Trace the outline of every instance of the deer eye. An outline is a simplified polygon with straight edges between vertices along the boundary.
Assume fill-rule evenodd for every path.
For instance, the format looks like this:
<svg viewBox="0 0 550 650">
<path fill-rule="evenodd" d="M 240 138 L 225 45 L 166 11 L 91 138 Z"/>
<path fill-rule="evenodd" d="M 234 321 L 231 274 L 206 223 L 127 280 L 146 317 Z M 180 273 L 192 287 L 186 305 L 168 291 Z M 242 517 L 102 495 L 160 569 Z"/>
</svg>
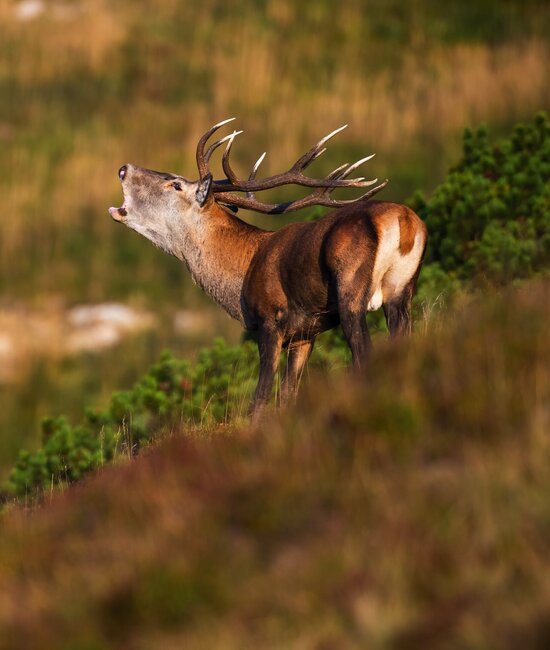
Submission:
<svg viewBox="0 0 550 650">
<path fill-rule="evenodd" d="M 174 182 L 173 181 L 172 186 L 175 190 L 180 191 L 182 190 L 181 183 L 179 182 Z"/>
</svg>

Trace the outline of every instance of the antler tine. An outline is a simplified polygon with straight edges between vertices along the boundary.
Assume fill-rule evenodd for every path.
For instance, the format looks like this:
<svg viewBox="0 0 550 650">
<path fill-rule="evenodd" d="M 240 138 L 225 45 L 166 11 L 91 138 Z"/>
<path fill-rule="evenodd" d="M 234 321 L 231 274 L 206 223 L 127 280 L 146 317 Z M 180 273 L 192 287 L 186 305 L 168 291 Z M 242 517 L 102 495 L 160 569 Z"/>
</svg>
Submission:
<svg viewBox="0 0 550 650">
<path fill-rule="evenodd" d="M 302 171 L 312 162 L 327 150 L 322 146 L 329 140 L 348 126 L 349 125 L 345 124 L 322 138 L 322 139 L 300 158 L 296 162 L 292 167 L 290 171 Z"/>
<path fill-rule="evenodd" d="M 373 158 L 376 154 L 372 154 L 359 160 L 351 165 L 347 163 L 337 168 L 327 175 L 326 179 L 338 180 L 342 180 L 346 178 L 362 164 Z M 360 186 L 370 186 L 377 182 L 378 178 L 370 181 L 365 181 L 364 177 L 360 177 L 351 180 L 355 182 L 360 182 Z M 332 190 L 337 188 L 334 186 L 326 189 Z"/>
<path fill-rule="evenodd" d="M 368 187 L 378 182 L 378 178 L 377 178 L 370 180 L 365 180 L 364 176 L 359 178 L 355 180 L 360 181 L 360 184 L 355 185 L 355 187 Z M 346 174 L 347 176 L 347 171 L 346 173 L 340 178 L 345 178 Z M 336 188 L 332 188 L 330 189 L 334 189 Z"/>
<path fill-rule="evenodd" d="M 311 161 L 312 162 L 318 158 L 328 150 L 326 149 L 328 148 L 324 147 L 316 153 L 313 157 Z"/>
<path fill-rule="evenodd" d="M 372 154 L 363 158 L 352 164 L 340 178 L 345 178 L 361 165 L 373 158 L 376 154 Z"/>
<path fill-rule="evenodd" d="M 204 148 L 208 140 L 213 134 L 213 133 L 226 124 L 237 119 L 235 118 L 230 118 L 217 123 L 201 136 L 197 145 L 196 154 L 196 159 L 200 177 L 202 180 L 209 172 L 208 163 L 208 159 L 205 159 Z"/>
<path fill-rule="evenodd" d="M 238 179 L 236 175 L 232 169 L 229 163 L 229 157 L 230 153 L 235 137 L 244 131 L 234 131 L 228 139 L 228 142 L 222 158 L 222 165 L 223 169 L 227 176 L 230 182 L 234 184 L 238 184 Z"/>
<path fill-rule="evenodd" d="M 263 152 L 258 159 L 254 165 L 248 178 L 249 182 L 255 179 L 258 169 L 265 157 L 267 152 Z M 253 199 L 256 197 L 252 191 L 247 191 L 245 195 L 249 198 Z"/>
<path fill-rule="evenodd" d="M 328 174 L 326 178 L 331 180 L 336 179 L 343 178 L 344 176 L 343 172 L 348 167 L 349 163 L 344 163 L 344 164 L 335 169 L 331 172 Z"/>
<path fill-rule="evenodd" d="M 325 197 L 329 199 L 331 193 L 337 187 L 333 186 L 322 186 L 317 188 L 307 197 L 305 197 L 307 201 L 306 205 L 311 204 L 323 204 L 319 202 Z M 325 180 L 338 180 L 342 178 L 347 174 L 347 169 L 350 163 L 345 163 L 340 166 L 328 174 L 325 178 Z M 363 179 L 354 179 L 358 181 Z"/>
<path fill-rule="evenodd" d="M 243 133 L 243 131 L 234 131 L 234 132 L 218 140 L 211 145 L 207 151 L 204 157 L 206 162 L 208 163 L 214 151 L 222 144 L 228 140 L 234 137 L 238 134 Z"/>
<path fill-rule="evenodd" d="M 250 181 L 255 179 L 257 171 L 259 167 L 263 161 L 265 157 L 267 152 L 263 152 L 254 165 L 250 175 L 249 176 L 248 180 Z"/>
<path fill-rule="evenodd" d="M 351 166 L 350 168 L 349 163 L 344 163 L 344 164 L 335 169 L 326 176 L 326 180 L 340 180 L 346 177 L 350 172 Z M 311 195 L 311 197 L 317 196 L 329 198 L 332 191 L 337 188 L 334 186 L 329 186 L 325 187 L 320 187 L 315 190 Z M 359 178 L 353 180 L 357 181 L 361 181 L 365 179 Z"/>
<path fill-rule="evenodd" d="M 345 177 L 347 170 L 349 163 L 344 163 L 344 164 L 335 169 L 326 176 L 326 179 L 331 180 L 338 180 Z M 312 198 L 316 196 L 329 198 L 331 193 L 335 188 L 334 186 L 330 187 L 321 187 L 316 189 L 311 195 Z"/>
<path fill-rule="evenodd" d="M 317 147 L 321 147 L 332 138 L 337 134 L 342 131 L 348 127 L 348 124 L 344 124 L 344 125 L 336 129 L 327 135 L 318 142 Z"/>
</svg>

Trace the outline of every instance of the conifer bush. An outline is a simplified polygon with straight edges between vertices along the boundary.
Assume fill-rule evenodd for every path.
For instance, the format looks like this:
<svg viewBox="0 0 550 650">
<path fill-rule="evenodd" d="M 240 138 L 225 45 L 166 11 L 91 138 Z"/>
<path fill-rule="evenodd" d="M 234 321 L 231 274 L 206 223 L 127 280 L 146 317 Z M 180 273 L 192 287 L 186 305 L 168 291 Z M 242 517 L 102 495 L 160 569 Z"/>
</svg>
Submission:
<svg viewBox="0 0 550 650">
<path fill-rule="evenodd" d="M 426 264 L 437 263 L 442 271 L 459 280 L 503 286 L 515 280 L 530 277 L 547 269 L 550 261 L 550 123 L 545 113 L 539 113 L 531 123 L 516 125 L 511 136 L 491 144 L 486 127 L 464 130 L 463 155 L 460 162 L 427 200 L 421 193 L 416 193 L 411 202 L 412 206 L 427 223 L 429 234 Z"/>
<path fill-rule="evenodd" d="M 72 427 L 64 417 L 46 418 L 42 424 L 42 446 L 35 452 L 21 451 L 17 462 L 9 477 L 7 493 L 19 497 L 35 494 L 52 486 L 74 482 L 120 455 L 130 455 L 162 433 L 184 422 L 197 423 L 220 421 L 244 414 L 257 374 L 257 353 L 253 342 L 230 346 L 222 339 L 216 339 L 211 347 L 202 349 L 195 364 L 176 358 L 170 351 L 165 351 L 144 377 L 129 390 L 115 392 L 105 410 L 87 409 L 82 423 Z"/>
</svg>

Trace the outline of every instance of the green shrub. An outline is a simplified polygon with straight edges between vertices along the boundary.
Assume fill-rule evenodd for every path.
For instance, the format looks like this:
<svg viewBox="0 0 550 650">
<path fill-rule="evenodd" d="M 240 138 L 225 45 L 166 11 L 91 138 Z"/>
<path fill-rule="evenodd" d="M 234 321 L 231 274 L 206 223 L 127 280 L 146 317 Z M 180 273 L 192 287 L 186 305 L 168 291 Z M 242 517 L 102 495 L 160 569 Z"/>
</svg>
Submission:
<svg viewBox="0 0 550 650">
<path fill-rule="evenodd" d="M 64 417 L 44 419 L 42 426 L 42 446 L 35 452 L 21 451 L 17 462 L 9 477 L 8 491 L 15 496 L 31 495 L 52 486 L 76 481 L 89 472 L 120 455 L 130 455 L 163 431 L 185 422 L 190 423 L 223 421 L 244 413 L 257 375 L 257 353 L 254 343 L 248 342 L 231 347 L 221 339 L 216 339 L 212 347 L 201 349 L 196 364 L 174 357 L 168 350 L 162 354 L 159 360 L 131 390 L 114 392 L 105 411 L 88 409 L 81 424 L 72 427 Z"/>
<path fill-rule="evenodd" d="M 476 130 L 466 129 L 464 135 L 463 158 L 427 201 L 420 192 L 411 199 L 412 207 L 425 219 L 429 232 L 429 240 L 426 262 L 438 262 L 440 269 L 457 279 L 503 285 L 515 280 L 529 277 L 547 268 L 550 263 L 550 124 L 545 113 L 539 113 L 531 124 L 517 124 L 511 136 L 491 144 L 485 126 Z"/>
</svg>

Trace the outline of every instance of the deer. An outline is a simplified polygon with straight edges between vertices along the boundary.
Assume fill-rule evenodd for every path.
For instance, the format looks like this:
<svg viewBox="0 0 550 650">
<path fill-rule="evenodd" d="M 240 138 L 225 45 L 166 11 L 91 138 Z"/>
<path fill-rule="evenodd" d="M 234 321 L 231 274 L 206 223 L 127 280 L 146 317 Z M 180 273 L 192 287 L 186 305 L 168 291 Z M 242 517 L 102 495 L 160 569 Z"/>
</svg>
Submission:
<svg viewBox="0 0 550 650">
<path fill-rule="evenodd" d="M 283 349 L 288 353 L 278 398 L 283 403 L 296 396 L 298 385 L 318 335 L 340 324 L 352 357 L 352 367 L 360 371 L 366 368 L 372 345 L 365 313 L 383 308 L 390 337 L 401 337 L 411 332 L 411 305 L 427 242 L 427 227 L 414 211 L 402 204 L 370 199 L 387 185 L 388 179 L 377 185 L 378 179 L 348 178 L 358 167 L 372 158 L 374 153 L 352 164 L 344 163 L 320 180 L 304 174 L 307 167 L 326 151 L 325 144 L 348 125 L 340 127 L 321 139 L 285 172 L 260 179 L 256 175 L 266 153 L 260 156 L 246 180 L 240 179 L 229 162 L 234 139 L 243 131 L 234 131 L 205 148 L 214 133 L 236 118 L 230 118 L 212 126 L 197 142 L 196 157 L 199 179 L 194 181 L 178 175 L 125 164 L 118 171 L 124 197 L 123 206 L 109 208 L 110 215 L 186 265 L 195 283 L 248 331 L 257 333 L 260 366 L 259 377 L 249 412 L 258 417 L 270 400 Z M 273 232 L 250 224 L 235 216 L 239 208 L 266 214 L 284 214 L 315 205 L 337 208 L 317 220 L 291 223 Z M 265 203 L 256 197 L 257 192 L 292 184 L 312 189 L 306 197 L 278 204 Z M 226 143 L 221 162 L 226 178 L 214 181 L 209 162 L 214 151 Z M 336 188 L 371 188 L 356 199 L 336 200 L 331 195 Z"/>
</svg>

